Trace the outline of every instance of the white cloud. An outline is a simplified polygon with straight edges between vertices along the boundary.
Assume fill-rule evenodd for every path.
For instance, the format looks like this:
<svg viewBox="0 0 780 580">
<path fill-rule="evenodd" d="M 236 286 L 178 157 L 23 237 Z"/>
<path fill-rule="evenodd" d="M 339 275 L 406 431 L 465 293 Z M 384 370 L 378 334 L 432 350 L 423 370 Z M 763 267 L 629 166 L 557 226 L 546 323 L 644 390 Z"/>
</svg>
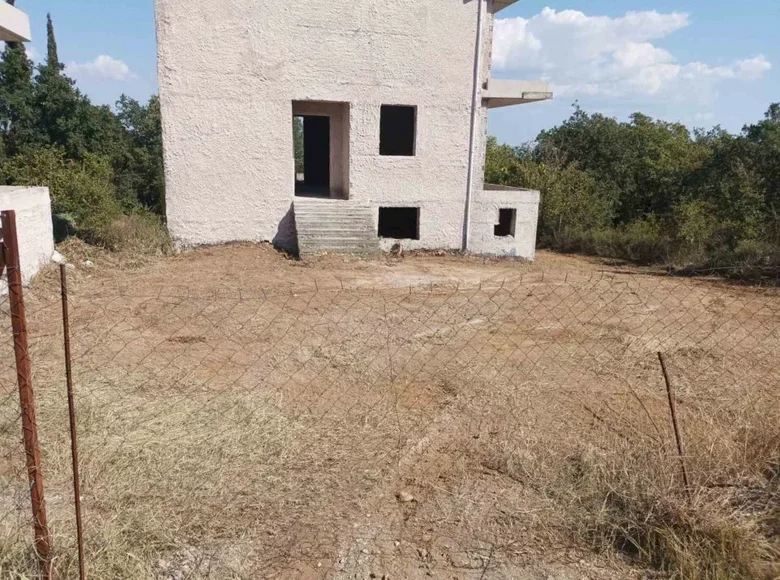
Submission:
<svg viewBox="0 0 780 580">
<path fill-rule="evenodd" d="M 752 80 L 760 78 L 768 71 L 772 68 L 771 63 L 762 55 L 759 56 L 743 60 L 737 63 L 737 76 L 747 80 Z"/>
<path fill-rule="evenodd" d="M 118 81 L 125 81 L 137 78 L 136 74 L 132 72 L 128 65 L 122 61 L 107 55 L 100 55 L 93 62 L 79 63 L 71 62 L 66 67 L 66 72 L 70 75 L 79 78 L 89 77 L 106 79 Z"/>
<path fill-rule="evenodd" d="M 580 11 L 546 8 L 530 19 L 518 18 L 496 20 L 493 58 L 495 69 L 526 72 L 550 80 L 558 95 L 597 95 L 613 97 L 663 97 L 709 99 L 714 93 L 716 83 L 732 79 L 749 81 L 761 78 L 773 66 L 762 54 L 725 65 L 714 66 L 701 62 L 680 63 L 674 55 L 653 43 L 689 26 L 689 14 L 677 12 L 663 14 L 656 11 L 629 12 L 623 17 L 589 16 Z"/>
</svg>

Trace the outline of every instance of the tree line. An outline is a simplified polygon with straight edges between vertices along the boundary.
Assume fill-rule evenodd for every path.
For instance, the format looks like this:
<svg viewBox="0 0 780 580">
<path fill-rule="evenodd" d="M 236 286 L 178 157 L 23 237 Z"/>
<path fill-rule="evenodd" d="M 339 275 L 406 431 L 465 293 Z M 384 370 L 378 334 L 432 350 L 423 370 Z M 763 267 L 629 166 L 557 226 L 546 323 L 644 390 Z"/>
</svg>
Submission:
<svg viewBox="0 0 780 580">
<path fill-rule="evenodd" d="M 486 182 L 539 189 L 542 197 L 538 245 L 559 251 L 583 253 L 647 264 L 662 264 L 681 270 L 722 272 L 739 275 L 780 274 L 780 104 L 772 104 L 764 117 L 734 135 L 720 128 L 692 131 L 681 124 L 658 121 L 637 112 L 624 122 L 578 108 L 563 124 L 540 133 L 533 143 L 514 148 L 490 138 L 487 147 Z M 77 235 L 88 241 L 112 248 L 141 241 L 155 251 L 167 243 L 163 225 L 165 198 L 160 107 L 157 95 L 144 104 L 123 95 L 114 108 L 92 104 L 67 75 L 60 60 L 51 16 L 47 20 L 47 50 L 44 62 L 35 66 L 20 43 L 7 43 L 0 57 L 0 184 L 50 187 L 58 237 Z M 295 118 L 296 172 L 300 173 L 303 145 L 302 124 Z"/>
<path fill-rule="evenodd" d="M 749 125 L 736 135 L 719 128 L 690 131 L 685 125 L 656 120 L 637 112 L 624 123 L 600 114 L 589 114 L 576 105 L 570 118 L 555 128 L 541 132 L 534 143 L 518 147 L 502 146 L 494 139 L 489 140 L 486 165 L 487 182 L 533 188 L 542 191 L 539 245 L 559 251 L 583 253 L 647 264 L 663 264 L 679 270 L 722 272 L 735 275 L 777 275 L 780 267 L 780 104 L 772 104 L 763 119 Z"/>
<path fill-rule="evenodd" d="M 30 59 L 22 43 L 7 42 L 0 58 L 0 184 L 38 186 L 48 186 L 51 192 L 56 234 L 60 237 L 76 234 L 91 242 L 114 248 L 145 233 L 156 245 L 163 237 L 160 217 L 164 212 L 164 184 L 161 125 L 159 99 L 154 95 L 146 105 L 123 95 L 114 108 L 93 104 L 67 75 L 59 58 L 53 23 L 49 14 L 47 24 L 47 50 L 45 60 L 37 66 Z"/>
</svg>

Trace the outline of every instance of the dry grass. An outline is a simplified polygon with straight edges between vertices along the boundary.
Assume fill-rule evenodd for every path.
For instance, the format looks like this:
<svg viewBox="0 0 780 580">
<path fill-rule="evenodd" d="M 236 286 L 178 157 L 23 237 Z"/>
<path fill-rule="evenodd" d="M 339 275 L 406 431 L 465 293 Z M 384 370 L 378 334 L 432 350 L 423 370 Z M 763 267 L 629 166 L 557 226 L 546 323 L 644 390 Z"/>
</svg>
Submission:
<svg viewBox="0 0 780 580">
<path fill-rule="evenodd" d="M 101 245 L 114 252 L 130 252 L 135 254 L 160 256 L 169 253 L 171 246 L 171 240 L 161 217 L 150 212 L 143 211 L 134 214 L 123 215 L 101 227 L 99 234 Z"/>
<path fill-rule="evenodd" d="M 517 264 L 522 280 L 498 281 L 495 264 L 430 256 L 394 266 L 390 273 L 419 281 L 457 272 L 470 282 L 481 273 L 489 282 L 407 288 L 375 287 L 387 264 L 315 262 L 307 269 L 247 248 L 217 249 L 130 265 L 71 241 L 62 251 L 76 257 L 71 304 L 89 573 L 92 578 L 367 578 L 371 574 L 417 579 L 432 575 L 450 578 L 641 578 L 641 566 L 661 569 L 681 579 L 771 578 L 777 558 L 780 407 L 777 394 L 780 306 L 776 292 L 651 277 L 600 276 L 573 270 L 541 275 Z M 76 578 L 67 419 L 54 274 L 46 274 L 27 295 L 49 510 L 60 578 Z M 34 578 L 10 343 L 0 343 L 0 479 L 0 578 Z M 692 500 L 682 491 L 662 380 L 654 353 L 667 352 L 676 386 L 693 484 Z M 334 275 L 336 268 L 350 269 L 352 289 L 320 280 L 316 288 L 295 286 L 290 281 Z M 253 266 L 216 272 L 211 265 L 226 261 Z M 256 270 L 264 286 L 247 284 L 246 270 Z"/>
<path fill-rule="evenodd" d="M 566 496 L 573 516 L 569 522 L 582 538 L 602 550 L 613 549 L 636 558 L 644 564 L 689 579 L 737 579 L 774 578 L 777 571 L 768 565 L 779 556 L 761 525 L 763 518 L 773 517 L 767 510 L 778 499 L 776 482 L 756 480 L 756 487 L 738 484 L 733 488 L 712 488 L 700 481 L 694 482 L 692 498 L 688 497 L 681 488 L 680 478 L 671 465 L 651 449 L 640 450 L 635 446 L 624 445 L 612 448 L 613 455 L 595 456 L 584 454 L 572 458 L 573 471 Z M 732 465 L 723 463 L 723 473 L 734 470 Z M 757 463 L 752 471 L 760 469 L 763 464 Z"/>
</svg>

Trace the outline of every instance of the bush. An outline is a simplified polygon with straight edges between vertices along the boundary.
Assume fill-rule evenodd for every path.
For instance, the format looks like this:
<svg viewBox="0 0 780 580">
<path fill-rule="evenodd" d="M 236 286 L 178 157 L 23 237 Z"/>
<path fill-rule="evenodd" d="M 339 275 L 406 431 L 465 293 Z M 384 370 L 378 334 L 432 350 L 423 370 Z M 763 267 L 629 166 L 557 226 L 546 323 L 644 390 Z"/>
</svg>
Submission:
<svg viewBox="0 0 780 580">
<path fill-rule="evenodd" d="M 87 154 L 81 162 L 66 158 L 63 150 L 46 147 L 29 151 L 8 161 L 3 168 L 3 177 L 5 181 L 27 186 L 45 186 L 49 188 L 58 232 L 66 235 L 74 232 L 85 241 L 113 249 L 129 247 L 157 252 L 168 244 L 160 218 L 140 209 L 132 215 L 124 216 L 112 182 L 112 168 L 106 158 Z"/>
<path fill-rule="evenodd" d="M 587 231 L 575 228 L 566 230 L 557 236 L 555 244 L 549 246 L 560 251 L 577 252 L 607 258 L 625 260 L 645 265 L 666 264 L 672 251 L 671 240 L 663 234 L 661 225 L 656 220 L 648 219 L 636 221 L 623 228 L 605 228 Z"/>
<path fill-rule="evenodd" d="M 703 201 L 691 201 L 677 206 L 674 210 L 674 220 L 676 224 L 678 250 L 676 256 L 676 260 L 686 266 L 691 265 L 704 264 L 709 258 L 709 253 L 715 240 L 715 234 L 719 227 L 719 223 L 716 213 L 716 208 L 710 203 Z"/>
</svg>

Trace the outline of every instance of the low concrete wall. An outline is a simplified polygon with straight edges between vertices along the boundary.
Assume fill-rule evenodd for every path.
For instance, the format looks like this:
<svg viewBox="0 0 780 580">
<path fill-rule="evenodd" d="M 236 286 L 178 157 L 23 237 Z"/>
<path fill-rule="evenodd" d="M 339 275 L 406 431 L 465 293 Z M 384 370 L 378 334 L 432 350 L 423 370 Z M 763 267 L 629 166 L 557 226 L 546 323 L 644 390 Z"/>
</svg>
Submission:
<svg viewBox="0 0 780 580">
<path fill-rule="evenodd" d="M 507 188 L 486 185 L 485 190 L 478 192 L 473 208 L 471 234 L 471 253 L 518 257 L 530 260 L 535 259 L 535 252 L 539 212 L 540 195 L 539 191 Z M 494 235 L 494 227 L 498 223 L 499 209 L 512 209 L 516 210 L 514 236 L 499 237 Z"/>
<path fill-rule="evenodd" d="M 42 267 L 50 262 L 55 251 L 50 197 L 48 188 L 30 188 L 10 186 L 1 186 L 0 191 L 0 210 L 15 210 L 23 280 L 26 285 Z M 8 293 L 6 284 L 3 280 L 0 284 L 0 294 Z"/>
</svg>

